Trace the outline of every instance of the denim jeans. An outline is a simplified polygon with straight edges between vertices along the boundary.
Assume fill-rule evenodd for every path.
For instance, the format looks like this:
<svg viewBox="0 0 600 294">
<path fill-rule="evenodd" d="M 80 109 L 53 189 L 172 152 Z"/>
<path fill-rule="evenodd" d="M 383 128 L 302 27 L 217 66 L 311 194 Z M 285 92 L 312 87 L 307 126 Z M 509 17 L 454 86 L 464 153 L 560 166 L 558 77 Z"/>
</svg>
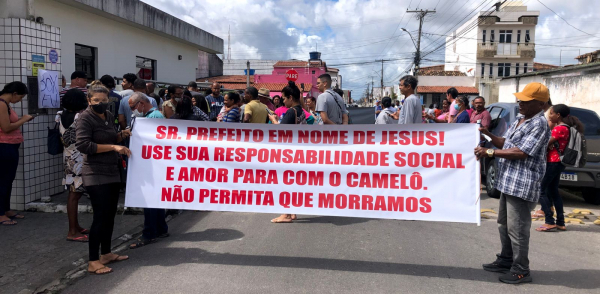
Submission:
<svg viewBox="0 0 600 294">
<path fill-rule="evenodd" d="M 553 204 L 557 215 L 556 224 L 563 227 L 565 224 L 562 198 L 559 193 L 558 189 L 561 173 L 565 170 L 565 166 L 561 163 L 547 162 L 546 171 L 541 183 L 542 189 L 540 199 L 540 203 L 545 215 L 545 223 L 549 225 L 554 225 L 555 221 L 551 208 Z"/>
<path fill-rule="evenodd" d="M 497 255 L 497 262 L 506 266 L 511 266 L 510 272 L 516 274 L 526 274 L 530 272 L 528 255 L 530 234 L 531 225 L 532 221 L 530 213 L 535 207 L 536 203 L 527 201 L 520 198 L 502 193 L 499 201 L 498 224 L 502 249 L 501 253 Z"/>
</svg>

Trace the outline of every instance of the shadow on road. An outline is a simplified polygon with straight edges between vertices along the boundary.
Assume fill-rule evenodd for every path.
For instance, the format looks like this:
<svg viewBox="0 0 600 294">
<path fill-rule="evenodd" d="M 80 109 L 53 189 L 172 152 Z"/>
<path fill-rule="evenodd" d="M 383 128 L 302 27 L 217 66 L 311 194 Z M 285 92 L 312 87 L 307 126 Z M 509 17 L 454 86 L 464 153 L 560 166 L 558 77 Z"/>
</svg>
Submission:
<svg viewBox="0 0 600 294">
<path fill-rule="evenodd" d="M 237 230 L 229 229 L 208 229 L 198 232 L 192 232 L 174 235 L 173 241 L 201 241 L 218 242 L 234 240 L 239 239 L 244 237 L 243 233 Z"/>
<path fill-rule="evenodd" d="M 306 217 L 298 216 L 298 219 L 293 222 L 296 223 L 305 223 L 309 224 L 319 223 L 332 224 L 337 226 L 354 225 L 352 224 L 364 223 L 375 219 L 359 218 L 346 217 L 328 216 L 310 217 Z"/>
<path fill-rule="evenodd" d="M 319 258 L 236 254 L 224 253 L 215 253 L 200 249 L 184 248 L 161 248 L 161 255 L 170 257 L 168 259 L 154 260 L 148 260 L 146 265 L 175 266 L 188 263 L 260 267 L 300 268 L 322 270 L 387 274 L 465 280 L 487 282 L 497 282 L 498 274 L 487 272 L 480 268 L 469 268 L 449 266 L 429 265 L 397 263 L 337 259 Z M 595 289 L 600 288 L 600 280 L 596 277 L 600 276 L 600 270 L 579 269 L 568 271 L 532 271 L 535 284 L 563 286 L 576 289 Z"/>
</svg>

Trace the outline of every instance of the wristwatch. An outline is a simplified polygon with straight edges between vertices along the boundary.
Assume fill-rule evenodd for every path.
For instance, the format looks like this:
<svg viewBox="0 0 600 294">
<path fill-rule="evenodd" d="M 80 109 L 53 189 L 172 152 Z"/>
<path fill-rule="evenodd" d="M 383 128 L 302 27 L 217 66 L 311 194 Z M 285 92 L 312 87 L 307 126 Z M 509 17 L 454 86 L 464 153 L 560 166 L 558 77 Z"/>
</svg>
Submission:
<svg viewBox="0 0 600 294">
<path fill-rule="evenodd" d="M 489 158 L 493 157 L 495 152 L 494 149 L 487 149 L 486 154 L 487 152 L 488 157 L 491 157 Z"/>
</svg>

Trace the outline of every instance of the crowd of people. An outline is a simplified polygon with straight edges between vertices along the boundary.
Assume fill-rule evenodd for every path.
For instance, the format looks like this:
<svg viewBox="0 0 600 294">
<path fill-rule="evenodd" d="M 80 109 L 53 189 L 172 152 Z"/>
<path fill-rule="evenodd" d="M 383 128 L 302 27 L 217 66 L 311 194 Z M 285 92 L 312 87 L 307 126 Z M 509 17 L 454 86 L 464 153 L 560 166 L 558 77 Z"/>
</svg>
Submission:
<svg viewBox="0 0 600 294">
<path fill-rule="evenodd" d="M 139 78 L 134 74 L 124 74 L 122 81 L 122 91 L 115 92 L 115 79 L 107 74 L 87 87 L 87 74 L 76 70 L 71 76 L 71 84 L 60 92 L 61 108 L 56 117 L 64 145 L 64 176 L 63 183 L 68 191 L 68 214 L 69 226 L 66 240 L 89 243 L 89 257 L 88 272 L 96 274 L 112 273 L 109 263 L 128 259 L 128 256 L 111 253 L 111 239 L 119 195 L 124 183 L 123 168 L 132 152 L 128 149 L 130 135 L 135 131 L 135 118 L 172 119 L 234 123 L 341 125 L 349 123 L 349 114 L 341 92 L 331 88 L 332 78 L 326 74 L 319 76 L 317 86 L 321 94 L 317 97 L 304 97 L 303 91 L 293 81 L 281 90 L 281 96 L 271 96 L 269 89 L 249 87 L 242 91 L 221 92 L 221 86 L 214 82 L 206 95 L 201 94 L 195 82 L 190 82 L 186 88 L 174 85 L 156 92 L 156 84 Z M 384 96 L 375 108 L 375 124 L 460 123 L 475 123 L 480 125 L 480 132 L 488 137 L 495 148 L 475 147 L 474 152 L 477 158 L 494 157 L 498 159 L 497 189 L 501 192 L 498 222 L 502 250 L 493 263 L 483 265 L 484 270 L 507 273 L 499 279 L 510 284 L 531 281 L 528 256 L 531 212 L 539 200 L 546 222 L 538 231 L 566 230 L 562 205 L 558 189 L 560 174 L 564 169 L 559 158 L 566 146 L 571 126 L 583 133 L 583 125 L 574 117 L 570 116 L 569 107 L 563 104 L 551 106 L 548 89 L 540 83 L 530 83 L 521 93 L 515 93 L 521 114 L 503 137 L 496 136 L 489 131 L 491 117 L 485 106 L 485 98 L 479 96 L 470 101 L 468 96 L 459 94 L 455 88 L 449 88 L 440 107 L 432 104 L 426 109 L 415 92 L 419 80 L 411 75 L 400 78 L 400 90 L 405 98 L 400 102 Z M 20 127 L 35 117 L 30 115 L 19 117 L 9 104 L 21 101 L 28 93 L 26 85 L 20 82 L 7 83 L 0 93 L 0 160 L 6 167 L 0 170 L 0 225 L 15 225 L 23 216 L 10 209 L 10 194 L 18 163 L 20 145 L 23 141 Z M 164 209 L 146 208 L 143 235 L 129 247 L 135 249 L 169 236 Z M 79 224 L 77 216 L 78 201 L 84 193 L 88 193 L 93 209 L 93 221 L 89 230 Z M 291 223 L 298 217 L 293 214 L 284 214 L 270 221 L 274 223 Z M 552 206 L 558 215 L 555 222 Z"/>
</svg>

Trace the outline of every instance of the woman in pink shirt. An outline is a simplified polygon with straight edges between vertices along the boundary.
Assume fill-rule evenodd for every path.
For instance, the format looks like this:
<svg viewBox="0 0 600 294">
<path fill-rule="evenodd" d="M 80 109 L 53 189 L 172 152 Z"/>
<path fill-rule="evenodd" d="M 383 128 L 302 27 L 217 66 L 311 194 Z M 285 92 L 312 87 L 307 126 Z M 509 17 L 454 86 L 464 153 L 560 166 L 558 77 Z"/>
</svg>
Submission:
<svg viewBox="0 0 600 294">
<path fill-rule="evenodd" d="M 10 200 L 12 188 L 12 184 L 15 177 L 19 158 L 19 146 L 24 140 L 20 128 L 25 123 L 35 118 L 30 115 L 23 115 L 20 119 L 15 111 L 10 107 L 9 103 L 19 103 L 28 93 L 27 86 L 21 82 L 11 82 L 4 87 L 0 94 L 0 161 L 3 165 L 0 169 L 0 225 L 15 225 L 18 223 L 13 219 L 21 219 L 25 217 L 18 214 L 10 209 Z"/>
</svg>

